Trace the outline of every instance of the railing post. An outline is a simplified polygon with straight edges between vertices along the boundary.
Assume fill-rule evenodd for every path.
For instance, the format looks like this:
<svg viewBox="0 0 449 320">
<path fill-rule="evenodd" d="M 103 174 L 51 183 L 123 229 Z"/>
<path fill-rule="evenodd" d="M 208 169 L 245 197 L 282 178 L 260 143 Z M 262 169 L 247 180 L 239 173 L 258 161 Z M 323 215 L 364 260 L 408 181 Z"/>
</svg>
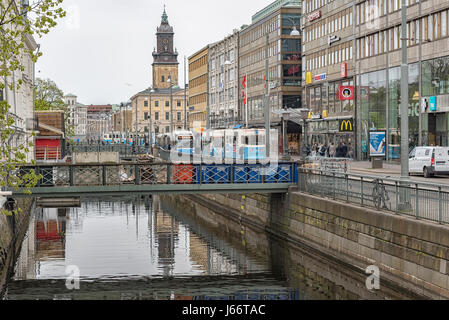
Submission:
<svg viewBox="0 0 449 320">
<path fill-rule="evenodd" d="M 136 185 L 140 185 L 140 166 L 137 164 L 135 164 L 135 183 Z"/>
<path fill-rule="evenodd" d="M 107 184 L 107 180 L 106 167 L 104 164 L 102 167 L 103 182 L 103 186 L 106 186 Z"/>
<path fill-rule="evenodd" d="M 439 210 L 438 208 L 439 216 L 439 222 L 441 225 L 443 221 L 442 212 L 442 196 L 441 187 L 438 187 L 438 198 Z"/>
<path fill-rule="evenodd" d="M 231 184 L 235 183 L 234 182 L 234 168 L 233 164 L 230 164 L 229 169 L 229 177 L 230 175 L 229 179 Z"/>
<path fill-rule="evenodd" d="M 419 192 L 418 183 L 416 183 L 415 186 L 416 187 L 415 190 L 415 207 L 416 215 L 416 219 L 419 219 Z"/>
<path fill-rule="evenodd" d="M 346 202 L 349 202 L 349 183 L 348 174 L 345 174 L 346 184 Z"/>
<path fill-rule="evenodd" d="M 365 205 L 364 204 L 364 194 L 363 181 L 363 177 L 361 177 L 361 206 Z"/>
<path fill-rule="evenodd" d="M 169 185 L 170 183 L 171 178 L 170 178 L 172 166 L 169 164 L 167 164 L 167 173 L 166 184 Z"/>
<path fill-rule="evenodd" d="M 200 163 L 198 169 L 199 167 L 199 171 L 198 173 L 199 175 L 198 180 L 200 186 L 202 183 L 202 163 Z"/>
<path fill-rule="evenodd" d="M 69 168 L 69 182 L 70 186 L 73 186 L 74 184 L 74 169 L 73 165 L 70 165 Z"/>
<path fill-rule="evenodd" d="M 395 212 L 398 213 L 398 209 L 399 197 L 399 190 L 398 181 L 395 181 L 395 191 L 396 203 Z"/>
<path fill-rule="evenodd" d="M 40 168 L 41 167 L 37 166 L 36 165 L 35 170 L 36 175 L 39 175 L 40 173 Z M 38 180 L 37 185 L 39 187 L 41 186 L 41 182 L 42 178 Z"/>
<path fill-rule="evenodd" d="M 335 201 L 336 197 L 336 175 L 334 171 L 333 176 L 333 198 Z"/>
</svg>

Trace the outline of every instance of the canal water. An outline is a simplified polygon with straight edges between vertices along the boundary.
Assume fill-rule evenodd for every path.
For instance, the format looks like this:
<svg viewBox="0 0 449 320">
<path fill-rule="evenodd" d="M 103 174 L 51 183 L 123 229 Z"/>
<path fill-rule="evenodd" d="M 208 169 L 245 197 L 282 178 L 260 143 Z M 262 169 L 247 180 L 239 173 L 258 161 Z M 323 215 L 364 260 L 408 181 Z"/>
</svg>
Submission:
<svg viewBox="0 0 449 320">
<path fill-rule="evenodd" d="M 139 299 L 162 300 L 245 299 L 255 300 L 262 299 L 302 300 L 311 299 L 401 299 L 407 297 L 392 290 L 370 291 L 366 289 L 364 276 L 308 254 L 282 241 L 262 233 L 260 243 L 265 243 L 266 250 L 252 250 L 232 232 L 218 232 L 206 224 L 190 219 L 156 197 L 142 196 L 119 198 L 84 198 L 79 208 L 37 208 L 32 217 L 27 234 L 22 244 L 21 253 L 16 263 L 15 272 L 7 287 L 4 299 L 11 300 L 36 299 Z"/>
</svg>

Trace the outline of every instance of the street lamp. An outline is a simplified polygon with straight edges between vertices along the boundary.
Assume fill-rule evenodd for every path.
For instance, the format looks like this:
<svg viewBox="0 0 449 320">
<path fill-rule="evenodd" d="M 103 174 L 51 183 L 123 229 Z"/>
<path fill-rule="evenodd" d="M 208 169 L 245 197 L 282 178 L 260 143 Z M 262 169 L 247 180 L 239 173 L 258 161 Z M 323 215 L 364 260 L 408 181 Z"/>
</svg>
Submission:
<svg viewBox="0 0 449 320">
<path fill-rule="evenodd" d="M 149 133 L 150 137 L 149 141 L 151 153 L 152 156 L 153 154 L 153 144 L 152 127 L 153 118 L 152 109 L 152 95 L 155 91 L 156 90 L 152 89 L 150 91 L 150 110 L 149 127 Z"/>
<path fill-rule="evenodd" d="M 288 154 L 288 142 L 287 129 L 288 123 L 290 116 L 290 112 L 287 110 L 283 110 L 282 113 L 282 118 L 283 138 L 283 160 L 287 161 L 291 159 L 290 158 Z"/>
</svg>

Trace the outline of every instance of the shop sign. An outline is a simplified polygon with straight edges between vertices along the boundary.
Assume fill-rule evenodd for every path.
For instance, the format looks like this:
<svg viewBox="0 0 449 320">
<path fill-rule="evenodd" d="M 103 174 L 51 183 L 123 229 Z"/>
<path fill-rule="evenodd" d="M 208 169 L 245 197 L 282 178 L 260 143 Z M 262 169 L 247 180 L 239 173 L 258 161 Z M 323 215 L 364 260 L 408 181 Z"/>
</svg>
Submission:
<svg viewBox="0 0 449 320">
<path fill-rule="evenodd" d="M 314 81 L 319 81 L 326 80 L 327 76 L 326 78 L 326 74 L 318 74 L 320 75 L 315 75 L 314 79 L 316 80 Z"/>
<path fill-rule="evenodd" d="M 319 10 L 313 13 L 308 16 L 309 22 L 313 21 L 320 18 L 321 16 L 321 10 Z"/>
<path fill-rule="evenodd" d="M 341 75 L 340 73 L 341 78 L 346 78 L 347 76 L 347 63 L 345 62 L 344 61 L 341 65 L 341 70 L 340 68 L 341 73 Z"/>
<path fill-rule="evenodd" d="M 342 101 L 350 100 L 354 100 L 354 86 L 339 86 L 339 100 Z"/>
<path fill-rule="evenodd" d="M 307 72 L 306 75 L 306 84 L 311 84 L 312 82 L 312 76 L 311 72 Z"/>
<path fill-rule="evenodd" d="M 354 132 L 354 128 L 353 119 L 341 119 L 343 120 L 339 120 L 339 126 L 340 132 Z"/>
<path fill-rule="evenodd" d="M 335 35 L 330 36 L 328 38 L 328 42 L 329 46 L 333 43 L 337 42 L 341 40 L 341 38 Z"/>
<path fill-rule="evenodd" d="M 430 111 L 437 111 L 437 97 L 435 96 L 431 96 L 429 99 L 430 107 Z"/>
<path fill-rule="evenodd" d="M 386 131 L 370 131 L 369 135 L 370 149 L 370 156 L 373 157 L 385 157 L 386 155 Z"/>
</svg>

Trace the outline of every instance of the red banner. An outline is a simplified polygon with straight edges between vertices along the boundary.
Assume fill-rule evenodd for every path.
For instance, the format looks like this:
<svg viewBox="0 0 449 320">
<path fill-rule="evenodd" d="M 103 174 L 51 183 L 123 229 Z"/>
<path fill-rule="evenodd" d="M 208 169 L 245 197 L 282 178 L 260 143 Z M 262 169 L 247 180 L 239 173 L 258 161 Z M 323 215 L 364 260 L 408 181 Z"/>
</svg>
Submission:
<svg viewBox="0 0 449 320">
<path fill-rule="evenodd" d="M 242 84 L 244 89 L 245 88 L 247 87 L 247 75 L 245 74 Z"/>
</svg>

